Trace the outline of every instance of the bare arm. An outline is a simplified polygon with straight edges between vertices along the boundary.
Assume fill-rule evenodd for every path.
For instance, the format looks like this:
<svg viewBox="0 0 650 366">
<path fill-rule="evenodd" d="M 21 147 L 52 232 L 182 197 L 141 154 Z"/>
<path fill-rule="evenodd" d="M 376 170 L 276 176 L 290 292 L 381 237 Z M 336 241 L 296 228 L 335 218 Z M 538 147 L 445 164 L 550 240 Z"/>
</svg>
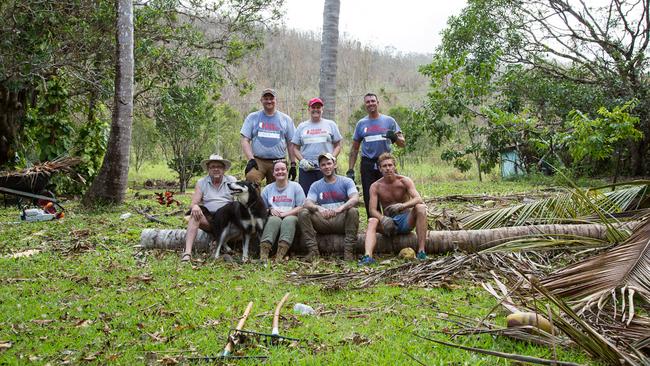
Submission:
<svg viewBox="0 0 650 366">
<path fill-rule="evenodd" d="M 200 188 L 199 183 L 198 181 L 195 186 L 194 193 L 192 194 L 190 206 L 190 211 L 191 216 L 198 220 L 203 216 L 201 209 L 199 208 L 199 204 L 202 202 L 203 194 Z"/>
<path fill-rule="evenodd" d="M 290 144 L 290 149 L 293 150 L 293 153 L 296 159 L 299 161 L 303 159 L 303 157 L 300 151 L 300 145 L 297 145 L 293 143 Z"/>
<path fill-rule="evenodd" d="M 295 152 L 291 145 L 293 145 L 291 142 L 287 141 L 287 143 L 289 146 L 289 148 L 287 149 L 289 160 L 290 163 L 294 165 L 295 165 Z"/>
<path fill-rule="evenodd" d="M 316 204 L 316 203 L 309 199 L 305 199 L 303 206 L 303 207 L 307 209 L 311 212 L 313 213 L 318 211 L 320 208 L 320 206 Z"/>
<path fill-rule="evenodd" d="M 341 140 L 338 141 L 333 143 L 333 153 L 334 157 L 338 157 L 339 153 L 340 153 L 342 148 L 341 141 Z"/>
<path fill-rule="evenodd" d="M 411 198 L 407 201 L 403 203 L 404 208 L 410 208 L 414 207 L 418 204 L 424 203 L 424 202 L 417 190 L 414 183 L 410 178 L 406 177 L 402 177 L 408 193 Z"/>
<path fill-rule="evenodd" d="M 251 140 L 245 136 L 241 136 L 240 140 L 242 148 L 242 151 L 245 156 L 247 160 L 253 159 L 254 158 L 251 145 Z"/>
<path fill-rule="evenodd" d="M 381 214 L 377 208 L 378 206 L 378 186 L 376 182 L 370 186 L 369 193 L 369 217 L 374 217 L 378 219 L 381 219 L 383 215 Z"/>
<path fill-rule="evenodd" d="M 356 193 L 352 195 L 350 195 L 348 200 L 342 205 L 338 207 L 334 210 L 337 214 L 347 211 L 349 209 L 357 206 L 359 201 L 359 195 L 360 194 Z"/>
<path fill-rule="evenodd" d="M 358 153 L 360 145 L 360 142 L 356 141 L 353 141 L 350 151 L 349 156 L 349 169 L 354 169 L 354 167 L 356 163 Z"/>
</svg>

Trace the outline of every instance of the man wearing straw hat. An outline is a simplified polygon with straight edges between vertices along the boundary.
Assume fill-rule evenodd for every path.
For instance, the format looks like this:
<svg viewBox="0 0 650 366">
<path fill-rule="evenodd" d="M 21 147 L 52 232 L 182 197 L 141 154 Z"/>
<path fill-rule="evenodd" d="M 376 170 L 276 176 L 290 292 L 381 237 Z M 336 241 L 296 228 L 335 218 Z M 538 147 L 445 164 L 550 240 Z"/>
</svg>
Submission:
<svg viewBox="0 0 650 366">
<path fill-rule="evenodd" d="M 199 228 L 205 231 L 209 231 L 210 226 L 209 222 L 211 218 L 204 215 L 202 211 L 201 206 L 205 207 L 211 214 L 217 211 L 217 210 L 233 200 L 230 190 L 226 183 L 231 182 L 236 182 L 236 177 L 224 174 L 231 167 L 231 162 L 216 154 L 212 154 L 209 158 L 202 161 L 201 164 L 206 170 L 208 175 L 200 179 L 196 184 L 191 200 L 189 221 L 186 236 L 185 250 L 182 255 L 181 261 L 186 262 L 190 260 L 192 248 L 195 239 Z"/>
</svg>

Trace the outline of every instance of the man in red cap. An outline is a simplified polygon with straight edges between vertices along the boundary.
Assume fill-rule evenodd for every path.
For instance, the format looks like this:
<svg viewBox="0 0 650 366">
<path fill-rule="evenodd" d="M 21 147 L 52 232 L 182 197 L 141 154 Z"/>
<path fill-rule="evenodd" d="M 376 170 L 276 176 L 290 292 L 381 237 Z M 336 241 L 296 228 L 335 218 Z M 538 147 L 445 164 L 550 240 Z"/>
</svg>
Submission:
<svg viewBox="0 0 650 366">
<path fill-rule="evenodd" d="M 319 98 L 312 98 L 308 103 L 310 115 L 310 119 L 299 124 L 291 141 L 294 155 L 299 162 L 299 183 L 304 190 L 305 196 L 309 191 L 309 189 L 313 182 L 323 178 L 323 174 L 320 170 L 318 160 L 319 155 L 326 153 L 330 153 L 336 158 L 341 150 L 341 143 L 342 137 L 337 125 L 334 121 L 322 118 L 323 110 L 323 101 Z"/>
</svg>

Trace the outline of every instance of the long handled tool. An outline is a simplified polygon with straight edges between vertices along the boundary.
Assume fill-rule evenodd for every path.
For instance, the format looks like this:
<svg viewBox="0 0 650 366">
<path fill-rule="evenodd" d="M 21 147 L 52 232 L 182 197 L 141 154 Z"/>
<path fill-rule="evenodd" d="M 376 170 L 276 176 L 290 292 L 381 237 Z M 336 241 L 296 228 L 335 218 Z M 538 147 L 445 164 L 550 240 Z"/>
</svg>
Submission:
<svg viewBox="0 0 650 366">
<path fill-rule="evenodd" d="M 243 328 L 246 321 L 251 311 L 253 306 L 253 302 L 251 300 L 248 304 L 243 315 L 240 319 L 236 327 L 229 333 L 228 337 L 228 341 L 222 353 L 217 356 L 189 357 L 186 359 L 196 361 L 210 361 L 224 359 L 245 359 L 249 358 L 260 359 L 266 359 L 266 356 L 236 356 L 232 355 L 235 345 L 239 343 L 239 339 L 238 337 L 240 332 Z"/>
<path fill-rule="evenodd" d="M 274 314 L 271 334 L 257 332 L 253 331 L 245 330 L 239 330 L 239 332 L 245 334 L 260 338 L 264 337 L 266 341 L 272 344 L 276 344 L 282 341 L 301 341 L 301 339 L 283 336 L 279 334 L 279 322 L 280 312 L 290 295 L 290 293 L 286 293 L 277 305 Z"/>
<path fill-rule="evenodd" d="M 291 294 L 287 292 L 283 297 L 279 303 L 277 305 L 274 314 L 272 326 L 272 330 L 271 335 L 276 337 L 280 337 L 279 332 L 279 318 L 281 309 L 287 300 L 290 295 Z"/>
<path fill-rule="evenodd" d="M 253 304 L 252 300 L 248 305 L 242 317 L 239 321 L 235 329 L 235 332 L 229 335 L 227 343 L 222 353 L 222 357 L 227 357 L 233 352 L 234 346 L 238 343 L 238 339 L 236 338 L 238 331 L 242 330 L 245 323 L 251 311 Z"/>
</svg>

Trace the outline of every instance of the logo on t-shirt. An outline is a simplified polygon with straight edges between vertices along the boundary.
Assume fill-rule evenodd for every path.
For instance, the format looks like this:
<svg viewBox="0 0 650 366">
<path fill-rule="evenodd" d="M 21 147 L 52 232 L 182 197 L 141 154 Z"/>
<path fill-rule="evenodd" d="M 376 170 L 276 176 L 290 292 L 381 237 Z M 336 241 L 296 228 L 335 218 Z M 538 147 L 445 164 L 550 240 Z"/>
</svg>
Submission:
<svg viewBox="0 0 650 366">
<path fill-rule="evenodd" d="M 345 195 L 338 191 L 328 191 L 324 192 L 320 192 L 319 199 L 324 202 L 334 202 L 345 201 L 346 198 Z"/>
<path fill-rule="evenodd" d="M 378 125 L 372 125 L 364 128 L 364 133 L 368 134 L 369 133 L 382 133 L 388 130 L 389 129 Z"/>
<path fill-rule="evenodd" d="M 272 147 L 276 145 L 280 141 L 281 135 L 281 129 L 280 125 L 276 122 L 270 121 L 260 121 L 258 125 L 259 129 L 257 135 L 258 140 L 263 146 L 268 147 Z"/>
<path fill-rule="evenodd" d="M 272 202 L 275 203 L 289 203 L 293 202 L 293 200 L 292 198 L 285 195 L 283 196 L 273 196 L 272 198 Z"/>
</svg>

